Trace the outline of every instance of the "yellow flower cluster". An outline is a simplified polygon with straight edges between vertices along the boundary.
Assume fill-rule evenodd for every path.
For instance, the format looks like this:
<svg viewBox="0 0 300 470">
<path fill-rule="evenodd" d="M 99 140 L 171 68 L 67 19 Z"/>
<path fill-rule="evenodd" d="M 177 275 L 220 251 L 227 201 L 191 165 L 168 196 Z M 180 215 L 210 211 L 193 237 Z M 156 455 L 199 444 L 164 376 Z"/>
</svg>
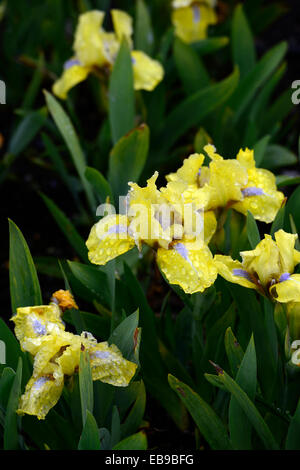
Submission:
<svg viewBox="0 0 300 470">
<path fill-rule="evenodd" d="M 258 244 L 254 250 L 241 252 L 242 262 L 235 260 L 228 256 L 216 255 L 215 260 L 219 273 L 227 280 L 241 285 L 248 288 L 255 289 L 265 295 L 269 295 L 275 300 L 282 303 L 292 303 L 300 301 L 300 274 L 293 274 L 295 266 L 300 263 L 300 252 L 293 247 L 298 236 L 291 234 L 279 229 L 275 234 L 275 240 L 269 235 L 265 235 L 265 238 Z"/>
<path fill-rule="evenodd" d="M 34 357 L 33 374 L 26 386 L 25 392 L 21 397 L 17 413 L 34 415 L 43 420 L 49 411 L 58 401 L 62 393 L 65 377 L 72 375 L 79 370 L 80 352 L 84 350 L 88 351 L 93 379 L 117 386 L 127 386 L 135 373 L 137 365 L 123 358 L 118 348 L 113 344 L 109 346 L 107 342 L 97 343 L 96 339 L 88 332 L 83 332 L 80 336 L 65 331 L 65 325 L 61 317 L 62 311 L 57 303 L 52 302 L 48 305 L 18 308 L 17 314 L 11 318 L 15 325 L 15 333 L 20 343 L 22 350 L 28 352 Z"/>
<path fill-rule="evenodd" d="M 172 22 L 175 29 L 175 35 L 179 37 L 183 41 L 187 43 L 192 43 L 206 38 L 208 26 L 217 23 L 217 16 L 214 9 L 216 2 L 215 0 L 173 0 Z"/>
<path fill-rule="evenodd" d="M 203 166 L 204 154 L 194 154 L 185 160 L 182 167 L 178 171 L 167 176 L 167 185 L 158 190 L 156 186 L 157 172 L 148 180 L 146 187 L 142 188 L 135 183 L 128 183 L 131 188 L 127 196 L 127 213 L 120 215 L 107 215 L 92 227 L 87 243 L 91 263 L 102 265 L 136 246 L 140 249 L 142 242 L 156 249 L 158 265 L 170 283 L 180 285 L 186 293 L 201 292 L 215 282 L 220 264 L 213 257 L 208 245 L 217 228 L 217 218 L 220 211 L 230 207 L 244 214 L 250 210 L 255 218 L 267 222 L 273 221 L 285 196 L 277 190 L 274 175 L 269 171 L 256 168 L 253 153 L 248 149 L 240 151 L 235 159 L 223 159 L 211 144 L 204 148 L 211 160 L 209 166 Z"/>
<path fill-rule="evenodd" d="M 74 52 L 74 56 L 64 64 L 64 71 L 61 77 L 53 84 L 53 93 L 61 99 L 66 99 L 68 91 L 73 87 L 87 78 L 90 73 L 97 69 L 111 69 L 116 59 L 123 38 L 127 38 L 126 39 L 132 48 L 132 19 L 126 12 L 115 9 L 110 10 L 114 29 L 114 32 L 106 32 L 102 27 L 105 14 L 103 11 L 93 10 L 80 15 L 77 27 L 73 46 Z M 142 51 L 132 50 L 131 55 L 134 79 L 134 87 L 136 91 L 141 89 L 149 91 L 153 90 L 162 79 L 164 74 L 163 68 L 159 62 L 152 59 Z"/>
</svg>

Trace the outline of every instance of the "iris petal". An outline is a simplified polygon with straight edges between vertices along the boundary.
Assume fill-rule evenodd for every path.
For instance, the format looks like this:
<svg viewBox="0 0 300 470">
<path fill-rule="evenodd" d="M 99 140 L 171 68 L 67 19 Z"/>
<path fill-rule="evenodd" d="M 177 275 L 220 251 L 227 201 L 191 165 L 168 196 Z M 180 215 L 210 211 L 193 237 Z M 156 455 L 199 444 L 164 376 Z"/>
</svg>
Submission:
<svg viewBox="0 0 300 470">
<path fill-rule="evenodd" d="M 180 242 L 174 245 L 174 248 L 166 249 L 160 248 L 157 252 L 157 262 L 160 268 L 170 283 L 179 285 L 186 293 L 202 292 L 214 282 L 217 275 L 217 271 L 209 248 L 205 245 L 195 241 L 196 242 Z"/>
</svg>

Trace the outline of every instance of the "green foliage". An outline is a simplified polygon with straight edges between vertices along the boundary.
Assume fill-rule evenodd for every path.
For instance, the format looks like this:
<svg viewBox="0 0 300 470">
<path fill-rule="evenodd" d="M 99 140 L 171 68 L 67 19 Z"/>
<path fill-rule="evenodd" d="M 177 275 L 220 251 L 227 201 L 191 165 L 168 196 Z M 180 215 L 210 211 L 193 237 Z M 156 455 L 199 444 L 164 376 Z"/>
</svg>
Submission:
<svg viewBox="0 0 300 470">
<path fill-rule="evenodd" d="M 114 144 L 134 127 L 134 114 L 135 116 L 133 81 L 133 73 L 129 46 L 124 38 L 120 49 L 110 78 L 109 89 L 109 115 L 111 131 Z"/>
<path fill-rule="evenodd" d="M 56 99 L 49 93 L 45 91 L 46 100 L 48 108 L 65 142 L 72 157 L 74 165 L 75 166 L 82 183 L 84 189 L 86 193 L 88 201 L 92 208 L 94 208 L 94 200 L 92 192 L 89 184 L 86 180 L 85 175 L 85 166 L 86 166 L 84 154 L 83 154 L 77 135 L 70 119 Z"/>
<path fill-rule="evenodd" d="M 9 221 L 10 231 L 10 287 L 12 310 L 15 313 L 18 307 L 25 307 L 31 305 L 38 305 L 42 304 L 42 300 L 40 287 L 35 267 L 27 244 L 22 234 L 16 225 L 11 221 Z"/>
<path fill-rule="evenodd" d="M 85 426 L 88 411 L 91 415 L 93 412 L 93 387 L 91 371 L 89 356 L 86 351 L 82 350 L 80 355 L 79 374 L 79 383 L 81 404 L 82 418 L 83 426 Z"/>
<path fill-rule="evenodd" d="M 19 358 L 18 364 L 14 378 L 11 387 L 9 395 L 5 414 L 4 431 L 4 450 L 14 450 L 19 448 L 18 420 L 16 412 L 18 405 L 21 388 L 22 370 L 22 360 L 23 359 Z"/>
<path fill-rule="evenodd" d="M 128 191 L 128 182 L 138 182 L 145 164 L 148 152 L 149 144 L 149 129 L 147 125 L 142 125 L 125 136 L 120 139 L 115 145 L 112 150 L 109 159 L 109 168 L 108 179 L 113 191 L 116 200 L 118 200 L 118 196 L 126 195 Z"/>
<path fill-rule="evenodd" d="M 212 449 L 219 450 L 228 450 L 232 448 L 225 428 L 220 419 L 213 410 L 202 398 L 186 385 L 170 375 L 169 380 L 170 385 L 176 392 L 183 402 L 192 416 L 200 431 L 210 445 Z"/>
<path fill-rule="evenodd" d="M 245 77 L 250 71 L 254 68 L 256 60 L 256 54 L 254 42 L 252 34 L 247 19 L 244 14 L 242 5 L 241 4 L 236 7 L 234 13 L 232 23 L 232 50 L 233 60 L 239 67 L 241 78 Z"/>
<path fill-rule="evenodd" d="M 86 412 L 86 419 L 82 433 L 80 439 L 78 446 L 78 450 L 101 450 L 100 443 L 100 436 L 96 421 L 88 409 Z"/>
<path fill-rule="evenodd" d="M 300 233 L 299 116 L 294 111 L 290 89 L 283 89 L 290 79 L 286 40 L 269 48 L 265 38 L 274 27 L 272 23 L 285 13 L 284 1 L 247 0 L 241 4 L 224 0 L 218 11 L 218 23 L 209 27 L 207 37 L 190 44 L 182 41 L 171 26 L 171 3 L 157 0 L 115 1 L 113 7 L 133 15 L 133 48 L 161 62 L 165 77 L 153 91 L 134 90 L 135 65 L 128 40 L 124 38 L 111 66 L 94 67 L 87 81 L 71 89 L 66 101 L 59 101 L 50 91 L 54 80 L 61 74 L 64 62 L 73 55 L 71 40 L 80 13 L 94 9 L 110 10 L 109 0 L 74 2 L 32 0 L 30 12 L 26 1 L 0 4 L 2 58 L 0 66 L 1 77 L 8 85 L 8 97 L 0 143 L 5 153 L 0 165 L 1 188 L 13 191 L 13 200 L 34 194 L 41 195 L 48 217 L 43 217 L 30 199 L 18 206 L 18 224 L 26 235 L 32 254 L 19 228 L 9 219 L 9 277 L 11 310 L 5 303 L 0 320 L 0 346 L 5 345 L 5 364 L 0 364 L 0 447 L 4 449 L 65 450 L 145 450 L 149 445 L 159 449 L 161 445 L 161 422 L 168 435 L 168 448 L 173 448 L 174 428 L 189 440 L 189 448 L 224 450 L 299 450 L 300 412 L 299 398 L 300 370 L 291 361 L 293 335 L 299 324 L 299 317 L 291 318 L 285 305 L 269 301 L 268 288 L 255 290 L 229 283 L 219 276 L 213 286 L 200 293 L 185 294 L 179 286 L 170 286 L 154 266 L 156 246 L 142 249 L 142 254 L 135 248 L 104 266 L 90 264 L 85 242 L 92 226 L 98 219 L 97 204 L 118 203 L 118 196 L 128 194 L 128 182 L 138 183 L 142 188 L 155 171 L 159 172 L 158 185 L 164 184 L 163 176 L 178 169 L 186 157 L 195 152 L 201 153 L 210 141 L 225 158 L 234 158 L 240 148 L 253 148 L 256 167 L 273 172 L 278 187 L 286 197 L 272 224 L 262 224 L 249 210 L 246 217 L 234 211 L 234 201 L 230 201 L 224 211 L 217 210 L 218 231 L 210 244 L 212 254 L 230 255 L 240 260 L 240 252 L 254 249 L 266 233 L 273 236 L 280 229 L 296 234 Z M 9 319 L 21 307 L 48 304 L 52 291 L 65 288 L 71 291 L 80 309 L 67 309 L 62 316 L 67 330 L 79 334 L 89 332 L 97 339 L 117 346 L 125 358 L 138 366 L 128 387 L 116 387 L 100 381 L 94 381 L 87 351 L 81 351 L 79 370 L 65 380 L 62 396 L 44 420 L 16 414 L 20 397 L 31 375 L 33 358 L 21 350 Z M 66 243 L 55 238 L 54 223 L 61 231 Z M 106 15 L 105 29 L 112 21 Z M 3 288 L 4 301 L 9 297 Z"/>
</svg>

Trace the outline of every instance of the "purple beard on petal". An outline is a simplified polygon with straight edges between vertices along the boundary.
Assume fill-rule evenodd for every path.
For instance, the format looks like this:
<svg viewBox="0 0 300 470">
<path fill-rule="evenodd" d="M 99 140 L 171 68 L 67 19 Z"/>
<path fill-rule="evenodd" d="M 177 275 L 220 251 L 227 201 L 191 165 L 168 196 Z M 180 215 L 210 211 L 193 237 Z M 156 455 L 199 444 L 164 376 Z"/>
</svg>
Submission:
<svg viewBox="0 0 300 470">
<path fill-rule="evenodd" d="M 115 225 L 109 228 L 107 233 L 110 234 L 126 233 L 128 230 L 128 228 L 126 226 L 122 225 Z"/>
<path fill-rule="evenodd" d="M 79 60 L 77 59 L 71 59 L 67 61 L 64 64 L 64 69 L 66 70 L 76 65 L 81 65 Z"/>
<path fill-rule="evenodd" d="M 174 248 L 185 260 L 189 260 L 188 255 L 188 251 L 186 247 L 181 243 L 177 243 L 174 247 Z"/>
<path fill-rule="evenodd" d="M 261 188 L 253 187 L 250 187 L 242 189 L 242 193 L 244 197 L 248 197 L 255 196 L 263 195 L 265 194 L 263 190 Z"/>
<path fill-rule="evenodd" d="M 237 276 L 242 277 L 250 281 L 251 282 L 253 282 L 251 278 L 249 273 L 245 270 L 244 269 L 240 269 L 236 268 L 238 269 L 233 269 L 233 275 Z"/>
<path fill-rule="evenodd" d="M 33 385 L 33 389 L 38 390 L 47 382 L 51 379 L 50 378 L 46 376 L 42 376 L 37 379 Z"/>
<path fill-rule="evenodd" d="M 199 23 L 200 21 L 201 14 L 200 13 L 200 7 L 197 5 L 192 5 L 193 15 L 193 22 L 195 23 Z"/>
<path fill-rule="evenodd" d="M 289 273 L 283 273 L 280 277 L 279 282 L 283 282 L 288 280 L 292 278 L 291 277 Z"/>
<path fill-rule="evenodd" d="M 92 358 L 95 358 L 106 359 L 110 357 L 110 355 L 109 351 L 96 351 L 92 353 Z"/>
<path fill-rule="evenodd" d="M 35 319 L 34 318 L 32 325 L 34 330 L 36 334 L 42 336 L 47 334 L 47 331 L 45 327 L 39 320 Z"/>
</svg>

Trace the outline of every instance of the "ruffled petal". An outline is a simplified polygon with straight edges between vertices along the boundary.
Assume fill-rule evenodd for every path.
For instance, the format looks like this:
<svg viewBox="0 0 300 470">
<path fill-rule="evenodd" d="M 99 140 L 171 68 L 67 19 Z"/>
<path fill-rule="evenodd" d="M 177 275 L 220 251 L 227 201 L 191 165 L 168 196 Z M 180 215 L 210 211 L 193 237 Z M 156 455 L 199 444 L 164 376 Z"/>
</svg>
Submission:
<svg viewBox="0 0 300 470">
<path fill-rule="evenodd" d="M 21 396 L 17 413 L 21 415 L 25 414 L 34 415 L 39 419 L 45 419 L 46 416 L 50 409 L 54 407 L 60 398 L 64 384 L 63 375 L 58 372 L 58 368 L 57 366 L 56 375 L 56 379 L 53 374 L 42 375 L 38 377 L 31 378 L 26 386 L 25 393 Z"/>
<path fill-rule="evenodd" d="M 129 220 L 127 216 L 123 215 L 108 215 L 103 218 L 96 224 L 92 228 L 86 244 L 89 251 L 88 256 L 90 261 L 95 264 L 102 265 L 133 248 L 135 244 L 134 237 L 130 236 L 128 231 L 129 225 Z"/>
<path fill-rule="evenodd" d="M 65 326 L 61 318 L 61 310 L 56 304 L 52 303 L 50 305 L 27 307 L 17 308 L 17 314 L 11 318 L 15 325 L 15 334 L 20 343 L 22 350 L 26 351 L 34 355 L 38 350 L 47 335 L 51 334 L 53 327 L 64 330 Z"/>
<path fill-rule="evenodd" d="M 196 153 L 191 155 L 185 159 L 182 166 L 178 169 L 176 173 L 172 173 L 166 176 L 166 179 L 168 182 L 173 181 L 182 181 L 190 185 L 196 185 L 198 180 L 199 173 L 201 172 L 201 168 L 204 160 L 204 155 Z"/>
<path fill-rule="evenodd" d="M 248 288 L 257 289 L 257 285 L 252 279 L 251 275 L 238 260 L 234 260 L 229 256 L 219 255 L 215 255 L 214 260 L 219 274 L 225 279 L 230 282 L 235 283 Z"/>
<path fill-rule="evenodd" d="M 93 347 L 89 351 L 91 368 L 93 380 L 100 380 L 103 382 L 116 386 L 122 387 L 127 386 L 134 375 L 137 368 L 136 364 L 125 359 L 123 357 L 117 346 L 113 344 L 110 347 L 107 342 L 102 342 Z"/>
<path fill-rule="evenodd" d="M 65 349 L 69 347 L 73 342 L 77 340 L 77 336 L 67 332 L 60 330 L 54 329 L 51 334 L 45 337 L 38 350 L 34 357 L 33 372 L 33 376 L 36 377 L 45 374 L 47 369 L 48 365 L 54 363 L 59 364 L 56 361 L 61 355 Z"/>
<path fill-rule="evenodd" d="M 158 177 L 158 172 L 156 171 L 152 176 L 152 177 L 147 180 L 147 184 L 145 187 L 141 187 L 136 183 L 129 182 L 130 190 L 128 194 L 128 201 L 129 207 L 134 204 L 143 204 L 150 208 L 152 204 L 160 204 L 165 202 L 165 200 L 158 189 L 157 190 L 156 181 Z"/>
<path fill-rule="evenodd" d="M 179 285 L 185 292 L 191 294 L 195 292 L 201 292 L 213 284 L 217 275 L 217 270 L 215 266 L 211 252 L 207 246 L 199 242 L 189 242 L 183 241 L 175 244 L 168 250 L 161 248 L 157 250 L 157 262 L 160 268 L 170 283 Z"/>
<path fill-rule="evenodd" d="M 135 183 L 128 183 L 131 188 L 128 194 L 128 215 L 130 219 L 130 225 L 129 230 L 135 240 L 136 244 L 140 247 L 141 242 L 144 241 L 151 246 L 157 242 L 163 244 L 171 242 L 171 226 L 174 222 L 173 217 L 172 208 L 166 204 L 166 200 L 156 186 L 156 180 L 159 172 L 155 172 L 153 176 L 147 180 L 147 187 L 141 187 Z"/>
<path fill-rule="evenodd" d="M 239 163 L 247 169 L 247 170 L 251 168 L 255 168 L 255 162 L 254 155 L 254 151 L 247 148 L 245 150 L 241 149 L 240 150 L 236 158 Z"/>
<path fill-rule="evenodd" d="M 171 204 L 194 204 L 196 210 L 202 210 L 208 206 L 209 202 L 209 192 L 199 187 L 199 176 L 207 169 L 202 166 L 204 159 L 204 154 L 192 154 L 185 160 L 181 168 L 175 173 L 168 174 L 166 178 L 168 182 L 166 187 L 161 188 L 161 192 Z M 181 212 L 183 213 L 183 208 Z"/>
<path fill-rule="evenodd" d="M 162 81 L 164 74 L 164 70 L 161 63 L 151 58 L 143 52 L 135 50 L 131 52 L 132 64 L 133 64 L 134 86 L 134 90 L 142 90 L 151 91 Z"/>
<path fill-rule="evenodd" d="M 192 185 L 189 186 L 187 183 L 182 180 L 175 180 L 167 183 L 166 187 L 159 188 L 161 193 L 165 198 L 168 202 L 174 206 L 179 204 L 180 208 L 180 213 L 183 214 L 183 205 L 188 203 L 192 203 L 193 201 L 194 192 L 196 191 L 197 187 Z"/>
</svg>

